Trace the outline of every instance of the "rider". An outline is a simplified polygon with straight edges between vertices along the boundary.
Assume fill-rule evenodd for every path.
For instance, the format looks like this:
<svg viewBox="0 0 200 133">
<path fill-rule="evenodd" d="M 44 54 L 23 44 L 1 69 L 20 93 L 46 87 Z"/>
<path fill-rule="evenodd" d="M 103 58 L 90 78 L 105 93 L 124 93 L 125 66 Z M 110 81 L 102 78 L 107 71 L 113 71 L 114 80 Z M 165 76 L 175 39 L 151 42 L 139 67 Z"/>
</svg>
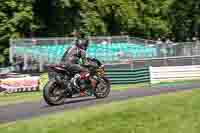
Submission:
<svg viewBox="0 0 200 133">
<path fill-rule="evenodd" d="M 81 88 L 77 85 L 77 81 L 80 79 L 89 79 L 89 71 L 85 68 L 81 65 L 83 65 L 87 64 L 86 51 L 89 45 L 89 39 L 85 37 L 86 36 L 82 33 L 76 33 L 77 39 L 75 40 L 75 44 L 66 51 L 61 61 L 62 61 L 63 64 L 67 66 L 70 71 L 73 71 L 78 72 L 72 80 L 73 80 L 73 84 L 76 88 L 80 89 L 80 95 L 84 95 L 82 88 Z"/>
</svg>

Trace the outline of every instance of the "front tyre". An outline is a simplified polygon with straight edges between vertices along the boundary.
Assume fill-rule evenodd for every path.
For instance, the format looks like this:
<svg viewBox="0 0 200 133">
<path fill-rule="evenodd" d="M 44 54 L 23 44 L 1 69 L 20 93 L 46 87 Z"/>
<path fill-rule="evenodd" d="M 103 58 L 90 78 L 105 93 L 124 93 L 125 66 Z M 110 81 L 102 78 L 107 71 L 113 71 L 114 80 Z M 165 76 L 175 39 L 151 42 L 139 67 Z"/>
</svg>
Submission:
<svg viewBox="0 0 200 133">
<path fill-rule="evenodd" d="M 107 78 L 102 78 L 99 83 L 98 83 L 94 93 L 94 96 L 97 98 L 104 98 L 108 96 L 110 92 L 111 88 L 111 86 L 109 80 L 105 79 Z"/>
<path fill-rule="evenodd" d="M 62 89 L 61 85 L 60 85 L 54 80 L 49 80 L 45 86 L 44 85 L 43 93 L 43 97 L 45 101 L 48 105 L 52 105 L 51 106 L 64 104 L 65 99 L 64 95 L 63 91 L 64 93 L 64 89 Z"/>
</svg>

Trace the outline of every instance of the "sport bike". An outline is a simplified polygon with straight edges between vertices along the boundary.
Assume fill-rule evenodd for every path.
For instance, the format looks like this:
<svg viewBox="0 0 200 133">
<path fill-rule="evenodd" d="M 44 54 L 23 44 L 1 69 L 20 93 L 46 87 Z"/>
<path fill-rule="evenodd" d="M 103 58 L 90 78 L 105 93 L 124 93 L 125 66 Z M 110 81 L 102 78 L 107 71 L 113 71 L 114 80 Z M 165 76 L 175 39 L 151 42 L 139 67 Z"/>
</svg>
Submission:
<svg viewBox="0 0 200 133">
<path fill-rule="evenodd" d="M 72 70 L 63 65 L 47 65 L 48 74 L 49 80 L 46 84 L 43 89 L 43 97 L 47 104 L 52 105 L 57 105 L 64 104 L 66 98 L 80 97 L 80 89 L 77 89 L 77 87 L 73 86 L 73 80 L 72 80 L 78 72 Z M 90 75 L 90 79 L 91 78 L 96 81 L 95 90 L 92 86 L 92 84 L 90 80 L 80 79 L 77 83 L 83 91 L 86 97 L 87 96 L 94 96 L 97 98 L 104 98 L 108 96 L 109 95 L 111 86 L 110 87 L 110 82 L 105 76 L 105 71 L 104 66 L 99 60 L 92 58 L 87 58 L 87 59 L 89 63 L 90 64 L 82 66 L 89 70 Z"/>
</svg>

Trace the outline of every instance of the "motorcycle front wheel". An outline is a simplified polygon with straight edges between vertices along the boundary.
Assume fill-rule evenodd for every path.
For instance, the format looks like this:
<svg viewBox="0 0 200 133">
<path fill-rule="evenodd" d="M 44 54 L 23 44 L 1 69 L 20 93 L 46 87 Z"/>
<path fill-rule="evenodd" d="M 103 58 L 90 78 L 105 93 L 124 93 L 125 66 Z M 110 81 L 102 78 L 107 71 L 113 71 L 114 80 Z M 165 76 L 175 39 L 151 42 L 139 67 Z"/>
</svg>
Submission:
<svg viewBox="0 0 200 133">
<path fill-rule="evenodd" d="M 62 86 L 60 85 L 55 81 L 57 80 L 49 80 L 45 86 L 44 85 L 43 92 L 43 97 L 45 101 L 48 105 L 52 105 L 51 106 L 64 104 L 65 98 L 64 93 L 64 89 L 60 87 Z"/>
<path fill-rule="evenodd" d="M 111 87 L 109 80 L 105 79 L 107 78 L 102 78 L 99 83 L 98 83 L 94 93 L 94 96 L 97 98 L 103 98 L 107 97 L 110 93 Z"/>
</svg>

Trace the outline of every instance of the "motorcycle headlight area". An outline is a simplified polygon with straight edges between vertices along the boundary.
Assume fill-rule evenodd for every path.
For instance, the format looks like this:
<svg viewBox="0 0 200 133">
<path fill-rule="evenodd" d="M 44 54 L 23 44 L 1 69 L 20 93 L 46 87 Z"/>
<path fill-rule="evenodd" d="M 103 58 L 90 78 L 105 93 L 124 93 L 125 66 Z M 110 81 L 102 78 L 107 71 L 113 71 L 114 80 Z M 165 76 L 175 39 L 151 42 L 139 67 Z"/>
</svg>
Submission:
<svg viewBox="0 0 200 133">
<path fill-rule="evenodd" d="M 104 75 L 104 71 L 101 67 L 100 69 L 97 69 L 97 73 L 99 76 L 103 76 Z"/>
</svg>

